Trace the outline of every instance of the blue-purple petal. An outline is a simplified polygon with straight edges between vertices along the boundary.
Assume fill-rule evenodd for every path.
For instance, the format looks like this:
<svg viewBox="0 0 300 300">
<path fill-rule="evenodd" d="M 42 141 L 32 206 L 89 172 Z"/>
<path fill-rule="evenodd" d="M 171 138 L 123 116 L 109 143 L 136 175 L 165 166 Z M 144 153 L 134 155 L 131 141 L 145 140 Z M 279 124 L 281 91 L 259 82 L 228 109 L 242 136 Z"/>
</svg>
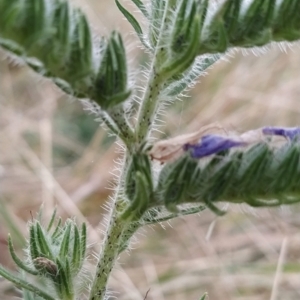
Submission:
<svg viewBox="0 0 300 300">
<path fill-rule="evenodd" d="M 190 150 L 191 152 L 191 156 L 195 158 L 200 158 L 221 152 L 222 151 L 227 150 L 233 147 L 236 147 L 245 145 L 245 143 L 240 141 L 236 141 L 236 140 L 225 137 L 214 135 L 207 135 L 202 137 L 202 138 L 198 144 L 185 144 L 184 146 L 184 150 L 186 151 Z"/>
<path fill-rule="evenodd" d="M 282 136 L 288 138 L 292 140 L 300 137 L 300 127 L 293 127 L 289 128 L 281 127 L 264 127 L 262 130 L 263 134 L 268 135 L 277 135 Z"/>
</svg>

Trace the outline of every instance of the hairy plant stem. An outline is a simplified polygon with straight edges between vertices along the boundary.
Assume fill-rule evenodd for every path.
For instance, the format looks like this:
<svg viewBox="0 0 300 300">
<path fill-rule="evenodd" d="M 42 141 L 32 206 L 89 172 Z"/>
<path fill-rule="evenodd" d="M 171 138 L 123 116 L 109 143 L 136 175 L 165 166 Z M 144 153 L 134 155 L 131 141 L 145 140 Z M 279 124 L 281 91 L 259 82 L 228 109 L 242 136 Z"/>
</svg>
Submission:
<svg viewBox="0 0 300 300">
<path fill-rule="evenodd" d="M 122 180 L 120 180 L 118 191 L 116 194 L 109 221 L 105 235 L 105 239 L 100 253 L 92 286 L 89 298 L 89 300 L 101 300 L 105 299 L 107 285 L 110 274 L 119 255 L 123 251 L 128 247 L 129 241 L 130 239 L 140 226 L 140 222 L 128 222 L 127 220 L 123 220 L 120 213 L 124 208 L 124 200 L 121 192 L 120 185 L 122 184 Z M 125 175 L 127 167 L 128 159 L 124 159 L 124 166 L 121 178 Z"/>
<path fill-rule="evenodd" d="M 106 292 L 108 279 L 114 265 L 117 259 L 120 252 L 119 249 L 121 246 L 121 240 L 123 232 L 127 228 L 129 224 L 125 221 L 120 218 L 120 213 L 121 207 L 120 203 L 122 200 L 116 195 L 114 206 L 113 206 L 103 245 L 99 258 L 93 283 L 89 298 L 91 300 L 100 300 L 105 299 Z"/>
<path fill-rule="evenodd" d="M 150 132 L 149 128 L 153 123 L 155 117 L 155 113 L 157 110 L 158 98 L 162 85 L 162 80 L 160 75 L 156 72 L 155 67 L 155 63 L 152 68 L 148 84 L 142 102 L 137 125 L 136 136 L 138 142 L 141 143 L 146 139 Z"/>
<path fill-rule="evenodd" d="M 109 276 L 116 261 L 119 254 L 127 248 L 130 239 L 140 226 L 138 221 L 133 223 L 123 220 L 120 213 L 124 208 L 124 199 L 120 196 L 121 186 L 124 181 L 129 160 L 125 158 L 124 163 L 123 171 L 121 175 L 111 214 L 105 237 L 104 243 L 100 254 L 96 269 L 94 280 L 90 294 L 89 300 L 102 300 L 106 299 L 106 292 Z M 165 7 L 164 15 L 159 36 L 152 61 L 151 68 L 149 72 L 149 79 L 142 100 L 137 123 L 137 127 L 135 133 L 136 142 L 139 144 L 145 141 L 150 132 L 157 110 L 159 94 L 162 88 L 164 83 L 167 78 L 163 78 L 157 70 L 165 50 L 162 46 L 163 40 L 162 35 L 166 20 L 169 6 L 169 0 Z M 133 144 L 130 134 L 126 139 L 131 145 L 126 144 L 129 156 L 133 148 Z"/>
<path fill-rule="evenodd" d="M 140 143 L 144 142 L 148 135 L 150 134 L 152 125 L 156 115 L 159 97 L 160 92 L 167 78 L 163 78 L 163 77 L 159 72 L 159 65 L 161 61 L 162 56 L 165 55 L 165 50 L 163 46 L 164 40 L 163 35 L 166 24 L 167 14 L 169 10 L 170 1 L 166 1 L 164 13 L 161 25 L 160 32 L 157 42 L 151 66 L 149 73 L 149 77 L 144 94 L 142 98 L 137 124 L 136 135 L 137 141 Z"/>
<path fill-rule="evenodd" d="M 122 140 L 125 144 L 128 149 L 129 149 L 133 146 L 134 142 L 134 133 L 126 117 L 126 112 L 123 106 L 121 104 L 120 107 L 112 108 L 108 110 L 108 114 L 113 120 L 117 125 L 119 129 L 118 135 Z"/>
</svg>

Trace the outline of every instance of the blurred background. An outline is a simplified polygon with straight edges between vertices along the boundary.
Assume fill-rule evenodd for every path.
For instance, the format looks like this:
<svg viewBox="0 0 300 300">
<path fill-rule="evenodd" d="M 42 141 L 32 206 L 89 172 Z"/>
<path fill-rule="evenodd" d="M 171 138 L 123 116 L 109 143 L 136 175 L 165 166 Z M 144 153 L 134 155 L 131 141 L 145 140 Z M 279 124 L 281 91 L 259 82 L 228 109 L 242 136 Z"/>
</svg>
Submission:
<svg viewBox="0 0 300 300">
<path fill-rule="evenodd" d="M 116 172 L 116 161 L 120 155 L 114 139 L 84 110 L 80 102 L 63 94 L 48 80 L 42 78 L 9 57 L 4 51 L 0 50 L 0 263 L 10 268 L 14 268 L 7 251 L 7 233 L 11 233 L 16 247 L 19 251 L 23 246 L 28 234 L 26 224 L 43 203 L 46 221 L 56 204 L 62 217 L 75 216 L 78 221 L 87 221 L 89 225 L 89 242 L 92 250 L 97 250 L 102 239 L 101 222 L 106 212 L 103 208 L 111 192 Z M 148 290 L 147 300 L 197 300 L 207 291 L 210 300 L 229 300 L 300 299 L 300 232 L 299 205 L 269 209 L 253 209 L 246 206 L 228 206 L 228 213 L 223 217 L 217 217 L 209 211 L 196 215 L 175 219 L 168 223 L 142 229 L 134 240 L 133 250 L 122 255 L 110 281 L 110 286 L 113 295 L 122 300 L 143 300 Z M 195 131 L 204 125 L 217 122 L 227 129 L 240 132 L 266 125 L 295 126 L 300 125 L 300 69 L 299 46 L 278 45 L 264 51 L 237 51 L 215 65 L 191 92 L 190 97 L 177 102 L 166 111 L 162 137 Z M 84 10 L 90 19 L 95 34 L 105 35 L 116 29 L 122 32 L 127 43 L 132 69 L 136 68 L 145 58 L 129 26 L 111 0 L 86 0 L 73 2 Z M 11 284 L 0 280 L 0 299 L 13 299 Z"/>
</svg>

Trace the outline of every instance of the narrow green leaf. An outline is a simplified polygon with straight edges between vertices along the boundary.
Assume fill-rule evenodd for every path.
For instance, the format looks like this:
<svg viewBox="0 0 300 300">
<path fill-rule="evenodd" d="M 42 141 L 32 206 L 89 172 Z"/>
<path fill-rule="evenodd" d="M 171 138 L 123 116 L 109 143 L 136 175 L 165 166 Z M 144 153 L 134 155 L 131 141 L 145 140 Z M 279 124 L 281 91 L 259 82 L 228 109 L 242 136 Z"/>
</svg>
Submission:
<svg viewBox="0 0 300 300">
<path fill-rule="evenodd" d="M 18 287 L 19 287 L 32 292 L 36 295 L 46 300 L 53 300 L 57 299 L 48 294 L 38 287 L 20 278 L 9 272 L 1 266 L 0 267 L 0 276 L 4 277 L 4 278 L 13 283 Z"/>
<path fill-rule="evenodd" d="M 117 6 L 122 13 L 132 26 L 136 32 L 136 33 L 141 40 L 143 33 L 142 29 L 138 22 L 131 13 L 127 10 L 120 4 L 119 0 L 115 0 Z"/>
<path fill-rule="evenodd" d="M 47 228 L 47 232 L 49 232 L 51 229 L 54 223 L 56 217 L 57 209 L 55 206 L 54 212 L 53 212 Z"/>
<path fill-rule="evenodd" d="M 129 220 L 134 221 L 140 219 L 140 218 L 146 210 L 149 204 L 148 202 L 149 200 L 149 188 L 147 180 L 144 175 L 140 172 L 138 170 L 135 175 L 136 179 L 136 183 L 135 196 L 133 200 L 130 204 L 125 210 L 120 217 L 124 220 Z"/>
<path fill-rule="evenodd" d="M 54 259 L 53 254 L 51 250 L 51 248 L 47 240 L 39 222 L 36 222 L 36 231 L 37 243 L 39 248 L 41 252 L 41 255 L 38 256 L 41 256 L 46 257 L 51 259 L 52 260 Z"/>
<path fill-rule="evenodd" d="M 119 77 L 115 80 L 120 83 L 118 84 L 120 87 L 120 91 L 123 91 L 127 89 L 127 83 L 128 85 L 127 78 L 127 69 L 126 52 L 124 46 L 123 41 L 120 34 L 116 32 L 115 38 L 112 39 L 112 46 L 114 50 L 115 55 L 117 72 L 115 72 L 115 76 Z"/>
<path fill-rule="evenodd" d="M 172 39 L 172 43 L 171 47 L 173 51 L 178 52 L 182 51 L 183 44 L 186 43 L 185 31 L 183 27 L 192 18 L 185 18 L 188 1 L 183 0 L 180 4 L 177 11 L 176 20 L 174 25 L 174 28 L 171 39 Z"/>
<path fill-rule="evenodd" d="M 81 56 L 82 57 L 80 57 L 87 71 L 91 71 L 90 70 L 92 66 L 92 40 L 90 28 L 88 21 L 84 14 L 80 11 L 79 17 L 78 38 L 79 46 L 81 50 L 80 52 Z"/>
<path fill-rule="evenodd" d="M 194 165 L 192 161 L 187 156 L 175 163 L 173 170 L 168 175 L 165 180 L 165 191 L 163 197 L 166 208 L 170 211 L 174 213 L 178 213 L 177 204 L 179 204 L 186 190 L 189 183 L 189 178 L 194 170 Z"/>
<path fill-rule="evenodd" d="M 268 166 L 270 162 L 273 158 L 273 154 L 267 145 L 263 143 L 250 148 L 247 152 L 243 153 L 241 159 L 243 162 L 239 168 L 238 172 L 235 178 L 237 179 L 233 184 L 233 188 L 236 188 L 238 194 L 240 192 L 242 197 L 250 194 L 248 193 L 253 193 L 256 189 L 257 183 L 253 181 L 253 178 L 256 178 L 256 182 L 262 179 L 261 183 L 264 181 L 262 177 L 264 176 L 265 170 Z"/>
<path fill-rule="evenodd" d="M 27 265 L 16 255 L 10 235 L 8 235 L 8 241 L 9 251 L 12 258 L 18 267 L 30 274 L 34 275 L 38 275 L 38 272 Z"/>
<path fill-rule="evenodd" d="M 31 226 L 30 224 L 29 235 L 30 233 L 29 239 L 30 255 L 32 260 L 33 260 L 38 257 L 41 256 L 37 243 L 37 238 L 36 227 L 33 223 Z"/>
<path fill-rule="evenodd" d="M 188 45 L 184 50 L 183 48 L 182 54 L 178 55 L 178 57 L 176 57 L 169 62 L 160 69 L 161 75 L 167 79 L 177 74 L 179 74 L 183 72 L 189 68 L 193 62 L 196 56 L 196 51 L 197 53 L 199 43 L 200 27 L 199 19 L 197 16 L 194 20 L 192 28 L 189 30 L 191 31 L 190 36 L 188 42 L 187 40 Z"/>
<path fill-rule="evenodd" d="M 145 18 L 149 20 L 149 15 L 148 11 L 146 7 L 141 0 L 131 0 L 140 10 L 143 14 Z"/>
<path fill-rule="evenodd" d="M 66 259 L 65 267 L 66 281 L 67 279 L 68 294 L 71 300 L 72 299 L 74 298 L 74 290 L 73 281 L 73 277 L 75 277 L 75 273 L 74 275 L 73 273 L 70 266 L 69 259 Z"/>
<path fill-rule="evenodd" d="M 56 71 L 55 76 L 58 77 L 61 72 L 61 65 L 67 63 L 68 58 L 70 54 L 71 49 L 72 37 L 72 24 L 71 20 L 72 10 L 70 6 L 68 1 L 61 1 L 57 3 L 57 4 L 53 14 L 53 23 L 58 27 L 53 38 L 53 39 L 57 38 L 58 42 L 53 44 L 53 52 L 47 55 L 47 60 L 50 65 L 53 65 Z"/>
<path fill-rule="evenodd" d="M 73 243 L 72 262 L 72 273 L 73 271 L 76 275 L 78 273 L 82 264 L 81 257 L 80 238 L 79 231 L 76 225 L 73 226 L 74 234 Z"/>
<path fill-rule="evenodd" d="M 277 175 L 274 180 L 270 187 L 275 193 L 278 192 L 284 193 L 285 191 L 290 189 L 291 186 L 293 186 L 297 172 L 299 163 L 299 150 L 296 144 L 294 147 L 289 147 L 283 146 L 283 149 L 279 149 L 278 151 L 282 152 L 282 160 L 273 161 L 276 165 L 275 169 L 277 173 Z"/>
<path fill-rule="evenodd" d="M 51 239 L 52 237 L 52 240 L 58 239 L 56 238 L 62 233 L 61 222 L 62 224 L 62 219 L 60 218 L 59 217 L 58 222 L 54 231 L 52 234 Z"/>
<path fill-rule="evenodd" d="M 81 267 L 86 257 L 84 256 L 86 256 L 87 238 L 87 231 L 86 224 L 84 223 L 82 223 L 80 237 L 80 246 L 81 252 L 80 250 L 81 262 L 82 262 L 80 267 Z"/>
<path fill-rule="evenodd" d="M 208 294 L 206 293 L 198 300 L 205 300 Z"/>
<path fill-rule="evenodd" d="M 71 235 L 71 223 L 68 223 L 65 230 L 64 229 L 63 238 L 61 244 L 61 246 L 59 252 L 59 257 L 62 259 L 66 259 L 64 258 L 68 257 L 69 251 L 69 247 Z"/>
<path fill-rule="evenodd" d="M 232 1 L 227 1 L 225 8 L 224 15 L 224 25 L 229 36 L 232 38 L 236 33 L 239 22 L 239 18 L 233 16 L 239 16 L 242 2 L 242 0 L 234 0 Z"/>
<path fill-rule="evenodd" d="M 69 286 L 69 278 L 67 278 L 67 274 L 65 268 L 65 267 L 62 263 L 57 257 L 56 259 L 56 263 L 58 267 L 59 273 L 58 271 L 57 281 L 58 286 L 59 284 L 59 289 L 61 292 L 63 300 L 64 298 L 65 297 L 69 298 L 72 294 L 72 293 Z"/>
</svg>

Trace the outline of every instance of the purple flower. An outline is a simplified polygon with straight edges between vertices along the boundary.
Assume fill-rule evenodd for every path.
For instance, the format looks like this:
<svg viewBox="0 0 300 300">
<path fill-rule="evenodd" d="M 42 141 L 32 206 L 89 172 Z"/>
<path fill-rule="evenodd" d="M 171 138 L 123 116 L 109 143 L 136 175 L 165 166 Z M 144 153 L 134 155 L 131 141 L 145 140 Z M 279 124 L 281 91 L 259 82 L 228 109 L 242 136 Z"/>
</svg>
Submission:
<svg viewBox="0 0 300 300">
<path fill-rule="evenodd" d="M 264 127 L 262 130 L 263 134 L 268 135 L 276 135 L 283 136 L 292 140 L 300 137 L 300 127 L 293 127 L 289 128 L 279 127 Z"/>
<path fill-rule="evenodd" d="M 201 158 L 207 156 L 235 147 L 246 145 L 246 143 L 241 141 L 235 140 L 231 138 L 214 135 L 207 135 L 203 136 L 198 144 L 185 144 L 182 148 L 186 151 L 191 150 L 191 156 L 195 158 Z"/>
</svg>

